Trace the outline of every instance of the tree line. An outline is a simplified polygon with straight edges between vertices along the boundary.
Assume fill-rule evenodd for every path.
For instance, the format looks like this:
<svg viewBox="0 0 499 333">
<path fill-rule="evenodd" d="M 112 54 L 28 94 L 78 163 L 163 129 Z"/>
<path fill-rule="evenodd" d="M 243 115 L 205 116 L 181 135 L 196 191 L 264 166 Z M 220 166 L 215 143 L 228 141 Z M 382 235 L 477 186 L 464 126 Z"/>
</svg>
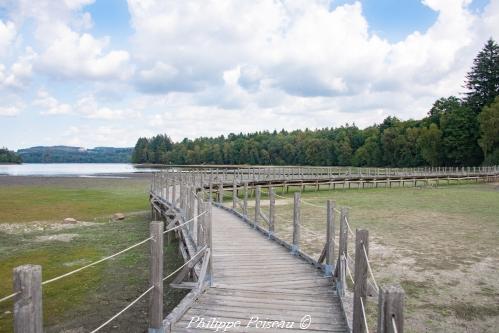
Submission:
<svg viewBox="0 0 499 333">
<path fill-rule="evenodd" d="M 0 164 L 9 164 L 13 163 L 18 164 L 22 163 L 22 159 L 14 152 L 7 149 L 8 148 L 2 147 L 4 148 L 0 148 Z"/>
<path fill-rule="evenodd" d="M 362 129 L 350 124 L 336 128 L 326 128 L 313 130 L 277 131 L 264 131 L 246 134 L 232 134 L 212 138 L 202 137 L 192 140 L 186 138 L 179 142 L 173 142 L 166 133 L 149 138 L 139 138 L 135 146 L 132 156 L 132 163 L 177 164 L 245 164 L 278 165 L 340 165 L 406 167 L 429 165 L 434 166 L 466 166 L 499 164 L 499 47 L 495 41 L 490 39 L 476 57 L 472 67 L 466 77 L 464 86 L 467 90 L 461 98 L 453 96 L 437 99 L 424 119 L 402 121 L 395 117 L 388 117 L 381 123 Z"/>
</svg>

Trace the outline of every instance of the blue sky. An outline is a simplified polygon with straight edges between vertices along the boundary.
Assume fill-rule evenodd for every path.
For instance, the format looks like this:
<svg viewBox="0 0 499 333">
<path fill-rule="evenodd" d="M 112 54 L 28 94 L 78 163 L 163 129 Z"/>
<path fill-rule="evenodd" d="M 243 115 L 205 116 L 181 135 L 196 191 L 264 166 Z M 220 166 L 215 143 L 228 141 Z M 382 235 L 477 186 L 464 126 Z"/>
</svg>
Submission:
<svg viewBox="0 0 499 333">
<path fill-rule="evenodd" d="M 461 94 L 464 76 L 477 52 L 489 37 L 499 40 L 499 0 L 434 0 L 414 1 L 371 0 L 359 1 L 341 0 L 223 1 L 55 0 L 2 0 L 0 4 L 0 145 L 15 149 L 37 145 L 116 146 L 132 146 L 138 137 L 167 132 L 174 140 L 257 130 L 312 128 L 341 125 L 347 122 L 365 127 L 391 115 L 404 119 L 423 117 L 437 97 Z"/>
</svg>

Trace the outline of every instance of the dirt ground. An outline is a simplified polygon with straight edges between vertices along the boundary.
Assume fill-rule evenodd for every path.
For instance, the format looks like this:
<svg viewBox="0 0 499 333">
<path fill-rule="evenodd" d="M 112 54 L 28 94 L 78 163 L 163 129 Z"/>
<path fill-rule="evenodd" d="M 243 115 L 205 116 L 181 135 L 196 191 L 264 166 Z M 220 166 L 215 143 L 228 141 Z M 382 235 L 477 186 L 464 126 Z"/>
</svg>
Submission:
<svg viewBox="0 0 499 333">
<path fill-rule="evenodd" d="M 349 207 L 349 221 L 354 233 L 356 228 L 367 229 L 370 235 L 370 259 L 378 285 L 400 284 L 406 292 L 405 332 L 451 332 L 455 333 L 482 332 L 498 333 L 499 321 L 499 223 L 499 184 L 469 184 L 422 188 L 407 188 L 323 191 L 302 193 L 302 199 L 313 205 L 301 203 L 302 223 L 300 247 L 317 259 L 325 242 L 326 199 L 333 199 L 339 207 Z M 292 238 L 292 200 L 279 198 L 276 207 L 276 229 L 278 236 L 290 242 Z M 371 332 L 375 332 L 377 297 L 370 297 L 368 305 Z M 354 258 L 353 240 L 349 239 L 349 254 Z M 262 209 L 268 215 L 268 204 L 262 203 Z M 249 213 L 252 217 L 254 212 L 250 209 Z"/>
</svg>

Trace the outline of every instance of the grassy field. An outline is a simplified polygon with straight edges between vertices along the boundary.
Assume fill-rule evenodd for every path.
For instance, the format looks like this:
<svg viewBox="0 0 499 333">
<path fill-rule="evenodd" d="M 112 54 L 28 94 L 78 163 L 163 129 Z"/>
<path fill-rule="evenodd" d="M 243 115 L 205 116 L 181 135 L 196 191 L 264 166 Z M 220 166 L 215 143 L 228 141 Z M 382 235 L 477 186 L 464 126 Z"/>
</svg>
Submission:
<svg viewBox="0 0 499 333">
<path fill-rule="evenodd" d="M 499 282 L 497 278 L 499 263 L 499 184 L 468 184 L 436 187 L 377 189 L 359 189 L 328 191 L 309 191 L 302 194 L 303 199 L 313 204 L 325 207 L 326 198 L 335 200 L 337 205 L 349 207 L 349 220 L 352 228 L 368 229 L 370 234 L 370 259 L 379 285 L 398 283 L 406 290 L 406 332 L 496 332 L 499 325 Z M 302 203 L 302 240 L 300 245 L 306 252 L 318 257 L 324 243 L 326 210 Z M 292 236 L 292 194 L 285 194 L 289 199 L 278 198 L 276 202 L 277 219 L 276 230 L 279 236 L 290 241 Z M 368 308 L 371 316 L 375 318 L 377 298 L 371 297 Z M 267 212 L 268 204 L 263 209 Z"/>
<path fill-rule="evenodd" d="M 121 250 L 136 242 L 149 237 L 149 226 L 150 216 L 147 203 L 148 178 L 142 177 L 123 179 L 98 179 L 82 178 L 0 177 L 0 234 L 0 298 L 12 292 L 12 269 L 16 266 L 29 263 L 42 265 L 43 280 L 49 279 Z M 148 267 L 149 245 L 145 244 L 120 256 L 44 287 L 43 291 L 44 323 L 46 332 L 86 332 L 98 326 L 121 309 L 148 287 Z M 111 332 L 138 332 L 146 330 L 148 301 L 147 297 L 112 323 L 106 331 Z M 12 332 L 12 301 L 0 303 L 0 333 Z M 182 263 L 177 254 L 176 245 L 167 248 L 165 273 L 173 271 Z M 172 309 L 186 292 L 165 288 L 165 313 Z M 111 222 L 109 218 L 115 212 L 124 212 L 128 217 L 123 221 Z M 60 224 L 61 220 L 69 216 L 85 221 L 72 225 Z"/>
</svg>

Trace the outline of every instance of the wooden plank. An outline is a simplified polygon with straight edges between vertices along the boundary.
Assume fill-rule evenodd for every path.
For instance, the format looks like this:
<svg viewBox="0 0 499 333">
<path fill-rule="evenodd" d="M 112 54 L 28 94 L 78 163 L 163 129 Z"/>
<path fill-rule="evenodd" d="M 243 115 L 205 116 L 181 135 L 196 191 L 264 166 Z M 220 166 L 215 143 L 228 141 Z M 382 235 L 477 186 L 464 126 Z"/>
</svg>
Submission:
<svg viewBox="0 0 499 333">
<path fill-rule="evenodd" d="M 150 285 L 155 287 L 150 291 L 149 314 L 149 331 L 154 332 L 160 332 L 163 328 L 163 264 L 164 260 L 163 251 L 163 238 L 164 223 L 161 221 L 152 221 L 150 224 L 150 234 L 151 238 L 150 245 Z"/>
<path fill-rule="evenodd" d="M 18 293 L 14 298 L 14 333 L 43 333 L 43 327 L 42 292 L 42 268 L 38 265 L 23 265 L 15 268 L 13 272 L 13 280 L 14 292 Z"/>
</svg>

